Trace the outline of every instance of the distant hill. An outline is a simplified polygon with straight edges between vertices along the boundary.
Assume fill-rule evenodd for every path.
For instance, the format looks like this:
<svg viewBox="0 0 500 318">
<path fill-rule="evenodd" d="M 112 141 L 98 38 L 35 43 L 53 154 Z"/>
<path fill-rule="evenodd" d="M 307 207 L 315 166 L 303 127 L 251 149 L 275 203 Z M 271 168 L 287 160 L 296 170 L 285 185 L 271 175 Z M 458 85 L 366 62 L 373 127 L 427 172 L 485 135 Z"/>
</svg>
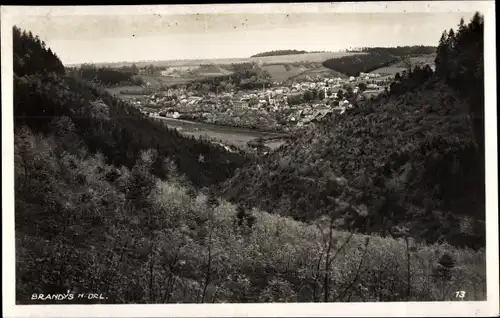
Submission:
<svg viewBox="0 0 500 318">
<path fill-rule="evenodd" d="M 163 60 L 139 61 L 96 63 L 92 63 L 99 67 L 106 66 L 119 68 L 125 66 L 130 66 L 134 64 L 138 67 L 141 68 L 151 65 L 158 67 L 189 66 L 197 66 L 209 64 L 222 65 L 247 63 L 252 62 L 261 62 L 264 64 L 288 63 L 307 62 L 323 63 L 325 60 L 338 57 L 352 55 L 367 54 L 357 52 L 353 53 L 345 52 L 307 52 L 300 54 L 279 55 L 273 56 L 252 57 L 234 58 L 223 58 L 180 60 Z M 74 64 L 66 66 L 78 66 L 81 64 Z"/>
<path fill-rule="evenodd" d="M 309 52 L 302 50 L 276 50 L 272 51 L 269 51 L 256 54 L 251 56 L 251 58 L 257 57 L 276 56 L 285 55 L 302 54 L 309 53 Z"/>
</svg>

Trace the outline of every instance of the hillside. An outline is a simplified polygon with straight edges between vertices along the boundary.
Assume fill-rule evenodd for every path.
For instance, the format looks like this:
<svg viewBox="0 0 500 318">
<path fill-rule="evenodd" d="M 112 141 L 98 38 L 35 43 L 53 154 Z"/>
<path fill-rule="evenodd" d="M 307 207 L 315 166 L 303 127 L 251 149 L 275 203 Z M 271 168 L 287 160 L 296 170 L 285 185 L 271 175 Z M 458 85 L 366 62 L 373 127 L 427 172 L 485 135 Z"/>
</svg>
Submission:
<svg viewBox="0 0 500 318">
<path fill-rule="evenodd" d="M 482 70 L 481 53 L 482 44 L 481 19 L 477 17 L 467 26 L 461 25 L 461 36 L 444 34 L 439 52 L 449 52 L 443 46 L 450 45 L 452 39 L 468 39 L 448 57 L 437 55 L 436 61 L 447 60 L 446 64 L 440 68 L 437 62 L 437 74 L 428 79 L 419 66 L 391 86 L 390 94 L 374 101 L 370 101 L 342 116 L 334 117 L 324 123 L 299 133 L 298 137 L 259 162 L 240 169 L 232 179 L 226 182 L 225 197 L 246 207 L 256 207 L 281 215 L 286 215 L 302 221 L 311 221 L 328 214 L 336 219 L 339 227 L 349 229 L 350 220 L 354 219 L 354 227 L 362 232 L 393 235 L 395 228 L 405 228 L 412 237 L 430 242 L 447 241 L 455 245 L 478 247 L 484 245 L 484 146 L 479 116 L 485 112 L 480 86 Z M 456 60 L 464 59 L 462 73 L 458 76 Z M 469 88 L 459 85 L 469 83 Z"/>
<path fill-rule="evenodd" d="M 341 77 L 339 78 L 344 78 L 347 76 L 344 74 L 325 67 L 323 66 L 307 69 L 300 73 L 294 76 L 289 77 L 288 79 L 298 81 L 310 79 L 319 79 L 321 80 L 325 78 L 336 78 Z"/>
<path fill-rule="evenodd" d="M 219 66 L 215 65 L 201 65 L 200 67 L 193 70 L 192 72 L 197 75 L 200 76 L 226 76 L 231 74 L 233 73 Z"/>
<path fill-rule="evenodd" d="M 20 33 L 19 29 L 14 29 L 14 67 L 15 71 L 14 86 L 14 111 L 16 118 L 16 128 L 26 125 L 37 132 L 50 133 L 53 125 L 63 124 L 73 128 L 75 133 L 92 152 L 101 152 L 109 163 L 119 166 L 132 167 L 141 150 L 156 149 L 161 156 L 170 158 L 176 165 L 194 184 L 203 186 L 219 182 L 232 175 L 234 170 L 246 160 L 239 155 L 227 153 L 222 147 L 216 147 L 207 142 L 203 142 L 183 137 L 175 130 L 169 130 L 163 125 L 147 118 L 137 109 L 114 97 L 102 89 L 81 80 L 65 75 L 57 63 L 54 68 L 58 73 L 37 68 L 39 64 L 30 64 L 31 55 L 26 50 L 33 52 L 44 51 L 43 45 L 30 35 Z M 165 170 L 158 161 L 157 176 L 161 177 Z M 36 44 L 30 48 L 18 44 L 23 42 Z M 204 163 L 197 160 L 201 154 L 205 157 Z M 62 122 L 58 123 L 58 117 Z"/>
<path fill-rule="evenodd" d="M 363 54 L 357 54 L 339 57 L 330 59 L 323 62 L 323 66 L 325 67 L 349 76 L 358 76 L 360 72 L 367 73 L 379 68 L 390 65 L 400 60 L 400 58 L 386 51 L 376 51 Z"/>
<path fill-rule="evenodd" d="M 275 51 L 271 51 L 259 53 L 251 56 L 251 58 L 259 57 L 272 56 L 288 55 L 299 54 L 304 54 L 309 52 L 302 50 L 273 50 Z"/>
<path fill-rule="evenodd" d="M 356 76 L 361 72 L 367 73 L 385 68 L 398 67 L 401 63 L 407 69 L 410 64 L 412 68 L 417 65 L 424 66 L 420 63 L 429 59 L 424 58 L 436 53 L 436 47 L 424 46 L 401 46 L 396 47 L 382 47 L 364 48 L 348 51 L 351 55 L 336 57 L 324 61 L 323 66 L 349 76 Z M 407 62 L 411 62 L 407 66 Z"/>
<path fill-rule="evenodd" d="M 307 70 L 306 68 L 289 64 L 268 64 L 261 67 L 263 70 L 268 72 L 273 80 L 276 81 L 281 82 L 302 73 Z"/>
<path fill-rule="evenodd" d="M 371 53 L 378 52 L 386 52 L 392 55 L 400 57 L 404 57 L 417 56 L 432 54 L 436 52 L 436 46 L 431 46 L 415 45 L 413 46 L 408 46 L 386 47 L 368 47 L 351 50 L 347 51 L 352 53 L 357 52 Z"/>
<path fill-rule="evenodd" d="M 394 77 L 396 73 L 402 73 L 408 69 L 409 67 L 414 68 L 415 66 L 424 67 L 428 65 L 433 69 L 435 69 L 435 63 L 436 53 L 416 56 L 411 56 L 403 60 L 399 60 L 392 64 L 373 70 L 372 73 L 376 73 L 380 74 L 382 78 L 387 77 Z"/>
</svg>

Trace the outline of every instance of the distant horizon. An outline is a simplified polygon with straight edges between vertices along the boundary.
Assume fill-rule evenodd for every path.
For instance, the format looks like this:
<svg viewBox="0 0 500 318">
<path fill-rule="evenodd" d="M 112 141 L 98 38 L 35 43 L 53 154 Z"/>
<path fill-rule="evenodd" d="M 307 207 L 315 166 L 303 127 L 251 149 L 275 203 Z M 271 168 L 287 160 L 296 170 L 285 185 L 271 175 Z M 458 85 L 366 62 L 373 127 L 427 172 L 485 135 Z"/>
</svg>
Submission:
<svg viewBox="0 0 500 318">
<path fill-rule="evenodd" d="M 308 51 L 296 48 L 292 49 L 287 48 L 268 50 L 270 51 L 258 52 L 254 53 L 249 56 L 241 56 L 222 58 L 206 58 L 176 59 L 142 60 L 130 60 L 116 61 L 108 62 L 110 61 L 94 62 L 83 62 L 67 64 L 63 63 L 64 66 L 70 67 L 85 64 L 93 64 L 97 65 L 104 64 L 126 64 L 143 63 L 166 62 L 187 62 L 194 61 L 217 60 L 225 60 L 248 59 L 257 59 L 260 57 L 251 57 L 254 55 L 267 52 L 286 50 L 306 51 L 306 54 L 325 53 L 331 53 L 344 52 L 353 49 L 357 49 L 360 47 L 355 47 L 351 48 L 347 48 L 335 51 L 323 51 L 319 52 L 315 51 Z M 370 46 L 366 48 L 380 47 L 387 48 L 397 47 L 398 45 L 393 46 L 389 45 L 384 46 Z M 422 44 L 416 44 L 414 45 L 403 45 L 406 46 L 419 46 Z M 437 45 L 424 45 L 426 46 L 437 47 Z M 297 53 L 293 53 L 291 54 L 285 54 L 288 55 L 297 55 Z"/>
<path fill-rule="evenodd" d="M 243 59 L 262 52 L 291 49 L 313 51 L 339 52 L 358 47 L 388 47 L 422 45 L 427 46 L 436 46 L 444 29 L 456 28 L 461 17 L 468 22 L 474 13 L 458 12 L 350 13 L 320 12 L 308 13 L 214 13 L 192 14 L 145 14 L 57 15 L 20 15 L 13 21 L 15 25 L 40 37 L 62 61 L 64 65 L 128 63 L 137 63 L 153 61 L 182 61 L 224 59 Z"/>
</svg>

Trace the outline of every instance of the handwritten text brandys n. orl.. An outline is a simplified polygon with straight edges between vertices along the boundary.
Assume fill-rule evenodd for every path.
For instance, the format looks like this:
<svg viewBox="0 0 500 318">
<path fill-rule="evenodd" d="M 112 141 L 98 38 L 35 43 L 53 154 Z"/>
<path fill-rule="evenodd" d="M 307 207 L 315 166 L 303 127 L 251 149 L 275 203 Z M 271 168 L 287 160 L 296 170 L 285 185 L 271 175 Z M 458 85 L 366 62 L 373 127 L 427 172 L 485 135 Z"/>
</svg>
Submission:
<svg viewBox="0 0 500 318">
<path fill-rule="evenodd" d="M 61 301 L 68 300 L 70 301 L 75 299 L 79 299 L 84 300 L 82 299 L 93 300 L 104 300 L 108 298 L 103 295 L 104 294 L 96 293 L 80 293 L 76 294 L 71 292 L 72 291 L 69 291 L 65 294 L 49 294 L 35 293 L 31 295 L 31 300 L 57 300 Z"/>
</svg>

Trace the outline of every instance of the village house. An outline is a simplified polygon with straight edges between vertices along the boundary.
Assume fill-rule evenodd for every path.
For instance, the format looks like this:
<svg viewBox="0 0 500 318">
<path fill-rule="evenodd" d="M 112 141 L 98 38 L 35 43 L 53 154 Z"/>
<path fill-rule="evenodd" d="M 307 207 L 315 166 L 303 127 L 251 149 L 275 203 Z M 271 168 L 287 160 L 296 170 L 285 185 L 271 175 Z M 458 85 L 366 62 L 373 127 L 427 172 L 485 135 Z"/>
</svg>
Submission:
<svg viewBox="0 0 500 318">
<path fill-rule="evenodd" d="M 248 107 L 248 103 L 247 103 L 243 101 L 234 101 L 233 104 L 233 109 L 237 110 L 241 110 L 249 108 Z"/>
</svg>

